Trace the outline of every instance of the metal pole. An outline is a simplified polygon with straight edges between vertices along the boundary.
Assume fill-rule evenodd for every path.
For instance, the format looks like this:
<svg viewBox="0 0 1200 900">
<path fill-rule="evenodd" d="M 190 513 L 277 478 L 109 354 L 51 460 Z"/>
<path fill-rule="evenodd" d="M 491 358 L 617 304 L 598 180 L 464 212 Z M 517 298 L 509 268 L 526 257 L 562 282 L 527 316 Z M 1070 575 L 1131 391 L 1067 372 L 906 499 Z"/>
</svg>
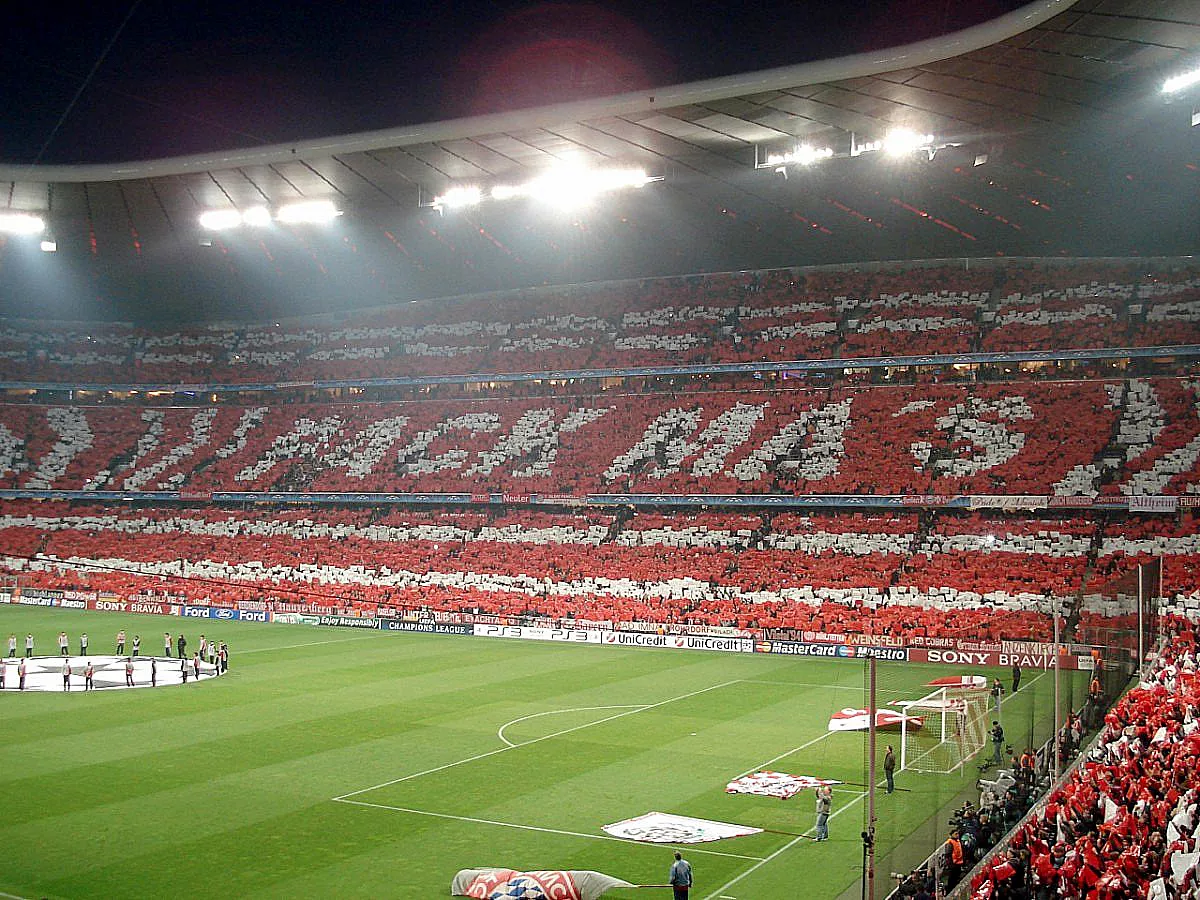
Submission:
<svg viewBox="0 0 1200 900">
<path fill-rule="evenodd" d="M 869 741 L 867 815 L 866 837 L 864 841 L 866 870 L 865 877 L 868 898 L 874 899 L 874 844 L 873 837 L 875 818 L 876 749 L 877 729 L 876 721 L 877 715 L 877 659 L 872 655 L 868 660 L 869 694 L 868 702 L 869 726 Z"/>
<path fill-rule="evenodd" d="M 1143 673 L 1144 649 L 1144 574 L 1143 567 L 1139 563 L 1138 570 L 1138 590 L 1137 595 L 1138 611 L 1137 620 L 1138 624 L 1137 647 L 1137 674 L 1140 681 Z"/>
<path fill-rule="evenodd" d="M 1053 781 L 1057 782 L 1059 775 L 1059 767 L 1060 749 L 1059 745 L 1060 675 L 1060 625 L 1059 606 L 1056 602 L 1054 609 L 1054 711 L 1052 719 L 1053 723 L 1053 749 L 1052 772 Z"/>
</svg>

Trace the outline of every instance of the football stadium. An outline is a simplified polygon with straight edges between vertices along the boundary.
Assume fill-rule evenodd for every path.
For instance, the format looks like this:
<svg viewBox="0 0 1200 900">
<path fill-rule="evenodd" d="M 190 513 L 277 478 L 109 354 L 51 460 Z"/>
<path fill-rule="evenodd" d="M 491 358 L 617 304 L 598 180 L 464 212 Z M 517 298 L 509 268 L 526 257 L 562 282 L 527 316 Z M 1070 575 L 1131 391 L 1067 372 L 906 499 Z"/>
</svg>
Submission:
<svg viewBox="0 0 1200 900">
<path fill-rule="evenodd" d="M 790 10 L 459 2 L 435 16 L 413 4 L 211 9 L 195 16 L 141 1 L 70 23 L 18 25 L 6 39 L 0 197 L 0 897 L 24 900 L 223 894 L 239 897 L 813 900 L 904 898 L 1175 900 L 1200 897 L 1200 650 L 1200 142 L 1200 6 L 1189 0 L 999 0 L 963 11 L 943 2 L 820 4 Z"/>
</svg>

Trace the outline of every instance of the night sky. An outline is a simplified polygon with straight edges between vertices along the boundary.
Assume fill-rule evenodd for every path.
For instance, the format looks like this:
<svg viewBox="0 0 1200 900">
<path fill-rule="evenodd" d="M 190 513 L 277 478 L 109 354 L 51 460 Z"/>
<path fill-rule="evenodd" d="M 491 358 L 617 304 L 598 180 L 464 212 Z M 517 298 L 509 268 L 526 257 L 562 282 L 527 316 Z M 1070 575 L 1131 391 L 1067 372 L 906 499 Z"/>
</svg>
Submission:
<svg viewBox="0 0 1200 900">
<path fill-rule="evenodd" d="M 681 83 L 901 44 L 976 24 L 1023 5 L 1019 0 L 982 0 L 969 4 L 947 0 L 810 0 L 806 3 L 659 2 L 556 3 L 468 0 L 423 3 L 319 2 L 315 0 L 181 3 L 145 0 L 136 4 L 97 4 L 85 11 L 30 3 L 9 12 L 0 40 L 0 160 L 9 163 L 113 162 L 235 148 L 405 125 Z M 57 132 L 54 128 L 116 34 L 116 40 Z"/>
</svg>

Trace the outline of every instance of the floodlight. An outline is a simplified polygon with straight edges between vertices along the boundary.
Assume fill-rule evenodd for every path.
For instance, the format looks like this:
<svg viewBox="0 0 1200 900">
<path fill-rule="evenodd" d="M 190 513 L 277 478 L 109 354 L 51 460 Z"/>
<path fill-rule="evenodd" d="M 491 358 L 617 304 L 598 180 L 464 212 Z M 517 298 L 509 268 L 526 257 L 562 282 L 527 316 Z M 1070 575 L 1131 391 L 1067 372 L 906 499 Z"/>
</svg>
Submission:
<svg viewBox="0 0 1200 900">
<path fill-rule="evenodd" d="M 480 188 L 476 186 L 459 186 L 447 190 L 444 194 L 435 197 L 432 204 L 434 208 L 446 208 L 453 209 L 464 208 L 477 205 L 483 200 L 483 194 Z"/>
<path fill-rule="evenodd" d="M 628 188 L 640 188 L 653 180 L 642 170 L 609 169 L 593 170 L 576 167 L 569 167 L 548 172 L 536 177 L 518 189 L 519 193 L 532 198 L 564 207 L 570 207 L 587 203 L 601 193 Z"/>
<path fill-rule="evenodd" d="M 520 189 L 515 186 L 502 184 L 493 186 L 490 193 L 492 199 L 501 201 L 513 198 L 520 193 Z"/>
<path fill-rule="evenodd" d="M 52 253 L 57 251 L 57 245 L 55 241 L 47 240 L 43 240 L 40 244 L 41 252 Z"/>
<path fill-rule="evenodd" d="M 936 139 L 930 134 L 918 134 L 907 128 L 899 128 L 893 130 L 886 135 L 882 143 L 882 148 L 888 155 L 897 157 L 906 155 L 916 150 L 932 145 Z"/>
<path fill-rule="evenodd" d="M 38 216 L 27 213 L 13 212 L 0 212 L 0 232 L 17 235 L 29 235 L 40 234 L 45 228 L 44 220 Z"/>
<path fill-rule="evenodd" d="M 1161 89 L 1163 93 L 1176 93 L 1186 89 L 1200 82 L 1200 67 L 1195 70 L 1167 79 L 1163 84 Z"/>
<path fill-rule="evenodd" d="M 298 202 L 286 205 L 278 210 L 277 219 L 283 222 L 295 224 L 302 223 L 309 223 L 318 224 L 328 222 L 342 214 L 330 200 L 315 200 Z"/>
<path fill-rule="evenodd" d="M 257 206 L 245 210 L 241 215 L 241 219 L 244 224 L 256 227 L 262 227 L 270 225 L 272 221 L 272 217 L 270 212 L 265 206 Z"/>
<path fill-rule="evenodd" d="M 819 160 L 829 158 L 835 154 L 831 147 L 815 148 L 807 144 L 802 144 L 784 154 L 772 154 L 767 157 L 767 165 L 772 166 L 785 165 L 793 163 L 805 166 L 810 165 Z"/>
<path fill-rule="evenodd" d="M 199 218 L 200 225 L 204 228 L 210 230 L 223 230 L 239 226 L 242 222 L 241 213 L 234 209 L 225 209 L 221 210 L 210 210 L 201 214 Z"/>
</svg>

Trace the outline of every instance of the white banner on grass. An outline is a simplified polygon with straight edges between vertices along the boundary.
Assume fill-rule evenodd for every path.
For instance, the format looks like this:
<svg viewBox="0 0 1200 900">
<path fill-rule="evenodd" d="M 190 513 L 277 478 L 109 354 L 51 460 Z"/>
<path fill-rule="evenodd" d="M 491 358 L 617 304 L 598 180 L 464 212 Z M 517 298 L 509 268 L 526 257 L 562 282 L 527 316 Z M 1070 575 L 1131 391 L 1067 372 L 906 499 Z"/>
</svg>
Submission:
<svg viewBox="0 0 1200 900">
<path fill-rule="evenodd" d="M 786 799 L 790 798 L 802 790 L 843 783 L 836 780 L 819 778 L 807 775 L 794 775 L 769 771 L 761 771 L 744 776 L 727 783 L 726 793 L 742 793 Z"/>
<path fill-rule="evenodd" d="M 611 835 L 630 840 L 655 843 L 674 843 L 687 844 L 708 842 L 760 833 L 762 829 L 734 824 L 655 812 L 650 812 L 642 816 L 603 826 L 603 830 Z"/>
</svg>

